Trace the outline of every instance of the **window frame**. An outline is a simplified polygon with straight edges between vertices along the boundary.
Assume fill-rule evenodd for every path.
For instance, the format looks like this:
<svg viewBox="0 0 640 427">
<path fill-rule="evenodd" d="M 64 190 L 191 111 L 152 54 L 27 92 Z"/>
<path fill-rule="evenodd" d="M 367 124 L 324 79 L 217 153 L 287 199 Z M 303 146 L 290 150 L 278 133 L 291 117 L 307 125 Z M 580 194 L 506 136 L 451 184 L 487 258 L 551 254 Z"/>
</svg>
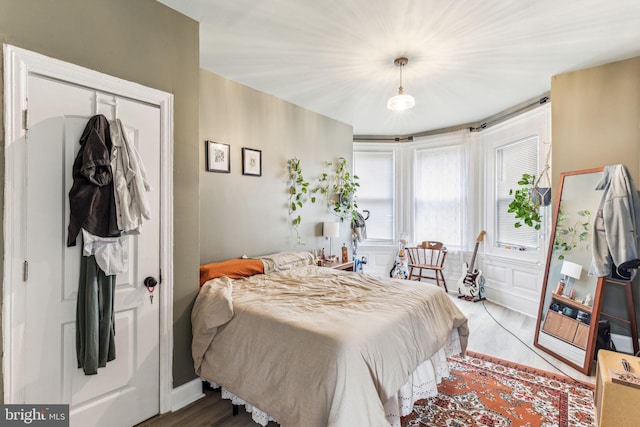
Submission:
<svg viewBox="0 0 640 427">
<path fill-rule="evenodd" d="M 392 202 L 392 238 L 388 239 L 377 239 L 368 237 L 360 244 L 365 245 L 388 245 L 395 244 L 399 235 L 398 227 L 400 211 L 398 205 L 398 188 L 399 184 L 398 169 L 399 154 L 398 156 L 399 144 L 387 144 L 354 142 L 352 155 L 353 173 L 359 175 L 355 168 L 356 162 L 355 156 L 359 152 L 366 152 L 387 153 L 391 154 L 393 187 Z"/>
<path fill-rule="evenodd" d="M 497 196 L 496 192 L 497 182 L 496 152 L 498 148 L 534 137 L 538 137 L 537 169 L 538 173 L 543 170 L 546 159 L 550 162 L 551 138 L 550 110 L 551 106 L 547 104 L 484 130 L 480 133 L 481 141 L 484 152 L 484 203 L 486 231 L 489 238 L 484 240 L 484 253 L 491 256 L 502 257 L 529 263 L 545 263 L 548 247 L 548 241 L 552 212 L 551 206 L 541 207 L 541 214 L 543 218 L 540 230 L 538 230 L 538 249 L 530 248 L 523 250 L 516 246 L 512 247 L 497 244 Z"/>
</svg>

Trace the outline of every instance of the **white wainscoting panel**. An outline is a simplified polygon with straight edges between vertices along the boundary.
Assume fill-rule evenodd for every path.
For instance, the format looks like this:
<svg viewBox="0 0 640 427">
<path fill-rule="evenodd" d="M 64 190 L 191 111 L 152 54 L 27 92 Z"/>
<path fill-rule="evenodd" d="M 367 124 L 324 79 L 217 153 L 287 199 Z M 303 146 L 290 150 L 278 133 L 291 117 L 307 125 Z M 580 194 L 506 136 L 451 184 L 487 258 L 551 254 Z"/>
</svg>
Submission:
<svg viewBox="0 0 640 427">
<path fill-rule="evenodd" d="M 538 309 L 544 273 L 544 266 L 532 263 L 492 256 L 480 256 L 480 267 L 486 280 L 485 291 L 487 299 L 511 309 L 533 317 L 537 316 Z"/>
</svg>

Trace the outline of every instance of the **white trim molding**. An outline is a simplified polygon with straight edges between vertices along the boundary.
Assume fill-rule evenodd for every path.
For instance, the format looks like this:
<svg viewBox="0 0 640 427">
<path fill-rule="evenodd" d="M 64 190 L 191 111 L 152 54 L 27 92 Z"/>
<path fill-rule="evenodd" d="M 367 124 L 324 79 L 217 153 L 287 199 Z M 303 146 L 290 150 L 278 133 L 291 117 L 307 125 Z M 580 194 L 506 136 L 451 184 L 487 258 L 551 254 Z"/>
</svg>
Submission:
<svg viewBox="0 0 640 427">
<path fill-rule="evenodd" d="M 175 388 L 172 390 L 171 399 L 172 404 L 171 411 L 174 412 L 181 409 L 205 396 L 203 392 L 202 380 L 199 377 L 193 380 Z"/>
</svg>

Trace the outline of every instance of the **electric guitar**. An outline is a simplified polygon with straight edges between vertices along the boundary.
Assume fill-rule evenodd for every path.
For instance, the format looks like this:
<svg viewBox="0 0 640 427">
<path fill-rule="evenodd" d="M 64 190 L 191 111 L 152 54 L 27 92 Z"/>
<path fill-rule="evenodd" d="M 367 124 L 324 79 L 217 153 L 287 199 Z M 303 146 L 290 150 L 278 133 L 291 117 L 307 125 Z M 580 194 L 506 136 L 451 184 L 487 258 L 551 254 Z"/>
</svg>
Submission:
<svg viewBox="0 0 640 427">
<path fill-rule="evenodd" d="M 459 298 L 464 298 L 476 302 L 485 299 L 484 294 L 484 279 L 481 272 L 475 268 L 475 262 L 479 245 L 483 240 L 486 231 L 481 231 L 476 240 L 474 252 L 469 266 L 466 262 L 463 265 L 463 272 L 462 277 L 457 281 L 458 286 Z"/>
</svg>

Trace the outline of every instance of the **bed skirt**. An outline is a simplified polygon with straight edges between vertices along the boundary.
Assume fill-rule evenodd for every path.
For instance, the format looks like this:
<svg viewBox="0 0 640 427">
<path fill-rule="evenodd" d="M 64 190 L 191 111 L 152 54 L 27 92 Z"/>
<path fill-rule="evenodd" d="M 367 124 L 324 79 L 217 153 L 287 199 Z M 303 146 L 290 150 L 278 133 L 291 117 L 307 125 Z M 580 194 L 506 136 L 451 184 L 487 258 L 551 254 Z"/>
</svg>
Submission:
<svg viewBox="0 0 640 427">
<path fill-rule="evenodd" d="M 443 378 L 448 376 L 450 372 L 446 357 L 461 353 L 461 347 L 458 334 L 458 330 L 454 328 L 451 333 L 447 342 L 435 355 L 418 366 L 412 375 L 396 394 L 384 404 L 386 417 L 392 427 L 400 427 L 400 418 L 411 413 L 413 409 L 413 405 L 417 400 L 437 396 L 437 386 Z M 221 387 L 221 398 L 232 400 L 233 405 L 244 405 L 246 411 L 252 414 L 253 421 L 265 427 L 269 421 L 279 422 L 263 411 Z M 208 380 L 215 389 L 220 386 L 214 382 Z"/>
</svg>

